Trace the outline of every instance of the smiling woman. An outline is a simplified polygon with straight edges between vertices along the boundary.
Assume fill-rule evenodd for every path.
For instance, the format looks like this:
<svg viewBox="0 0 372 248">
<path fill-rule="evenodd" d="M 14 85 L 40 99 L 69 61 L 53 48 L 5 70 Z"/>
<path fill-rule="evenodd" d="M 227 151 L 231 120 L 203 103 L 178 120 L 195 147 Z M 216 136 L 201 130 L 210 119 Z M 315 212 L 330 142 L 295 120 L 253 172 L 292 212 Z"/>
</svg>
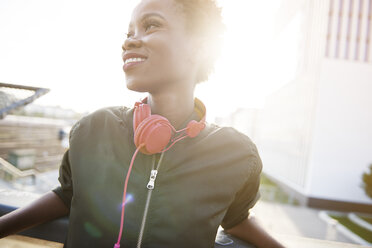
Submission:
<svg viewBox="0 0 372 248">
<path fill-rule="evenodd" d="M 212 69 L 218 54 L 223 26 L 219 9 L 213 7 L 214 2 L 206 1 L 191 1 L 186 2 L 178 1 L 167 1 L 160 3 L 151 3 L 149 4 L 144 1 L 137 7 L 133 13 L 128 32 L 127 39 L 123 45 L 124 54 L 123 58 L 125 63 L 124 68 L 128 88 L 137 91 L 147 91 L 138 82 L 141 80 L 146 83 L 156 81 L 160 83 L 151 83 L 152 86 L 156 86 L 157 90 L 161 90 L 158 86 L 177 83 L 177 86 L 183 90 L 187 90 L 181 84 L 188 84 L 189 81 L 201 82 L 206 80 Z M 140 74 L 143 78 L 133 76 L 134 72 Z M 147 76 L 151 76 L 151 80 L 148 80 Z M 153 12 L 154 8 L 158 11 Z M 185 18 L 178 18 L 181 16 Z"/>
<path fill-rule="evenodd" d="M 70 131 L 70 147 L 62 159 L 59 180 L 61 185 L 28 207 L 16 211 L 0 219 L 0 235 L 4 236 L 36 224 L 64 215 L 69 214 L 69 228 L 65 247 L 161 247 L 213 247 L 219 224 L 228 232 L 259 247 L 283 247 L 249 218 L 249 209 L 254 206 L 259 197 L 258 187 L 262 164 L 255 145 L 249 138 L 232 128 L 225 128 L 206 122 L 206 108 L 200 100 L 194 97 L 195 86 L 208 78 L 215 62 L 223 28 L 221 11 L 213 0 L 142 0 L 133 11 L 129 26 L 127 38 L 122 46 L 123 65 L 127 86 L 132 91 L 147 93 L 147 97 L 132 107 L 111 107 L 101 109 L 81 119 Z"/>
</svg>

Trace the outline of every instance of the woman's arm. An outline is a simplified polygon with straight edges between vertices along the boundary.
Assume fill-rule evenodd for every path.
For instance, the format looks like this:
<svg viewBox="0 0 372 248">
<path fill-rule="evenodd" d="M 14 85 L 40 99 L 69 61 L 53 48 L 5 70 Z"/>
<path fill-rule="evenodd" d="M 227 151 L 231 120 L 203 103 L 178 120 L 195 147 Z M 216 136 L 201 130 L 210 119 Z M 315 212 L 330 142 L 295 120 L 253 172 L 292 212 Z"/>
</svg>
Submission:
<svg viewBox="0 0 372 248">
<path fill-rule="evenodd" d="M 264 230 L 260 227 L 253 217 L 249 217 L 243 221 L 239 224 L 227 230 L 225 230 L 225 232 L 234 236 L 250 243 L 258 247 L 259 248 L 284 248 L 284 246 L 282 245 L 272 237 Z"/>
<path fill-rule="evenodd" d="M 35 201 L 26 207 L 20 208 L 12 212 L 0 217 L 0 238 L 16 233 L 29 228 L 66 215 L 69 213 L 69 210 L 60 198 L 53 192 L 48 192 L 40 198 Z"/>
</svg>

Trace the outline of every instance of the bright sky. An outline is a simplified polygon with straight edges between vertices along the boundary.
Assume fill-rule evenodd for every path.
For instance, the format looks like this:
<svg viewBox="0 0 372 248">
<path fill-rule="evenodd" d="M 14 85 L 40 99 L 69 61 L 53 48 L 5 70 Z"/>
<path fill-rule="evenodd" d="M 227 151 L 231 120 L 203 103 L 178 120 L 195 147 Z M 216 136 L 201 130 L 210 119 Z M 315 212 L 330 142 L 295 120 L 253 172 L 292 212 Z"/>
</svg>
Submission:
<svg viewBox="0 0 372 248">
<path fill-rule="evenodd" d="M 51 92 L 34 102 L 40 104 L 58 105 L 80 111 L 93 111 L 104 106 L 123 105 L 131 106 L 142 95 L 126 90 L 125 77 L 122 68 L 121 49 L 131 12 L 137 1 L 113 0 L 109 1 L 83 0 L 1 0 L 0 8 L 0 82 L 28 85 L 50 88 Z M 223 10 L 224 19 L 228 29 L 226 34 L 224 50 L 215 72 L 207 83 L 198 86 L 196 94 L 206 105 L 210 121 L 216 116 L 225 116 L 239 107 L 263 107 L 265 98 L 293 78 L 296 67 L 299 23 L 299 18 L 294 18 L 285 30 L 283 37 L 272 38 L 274 18 L 281 2 L 276 0 L 255 1 L 237 0 L 220 0 Z"/>
</svg>

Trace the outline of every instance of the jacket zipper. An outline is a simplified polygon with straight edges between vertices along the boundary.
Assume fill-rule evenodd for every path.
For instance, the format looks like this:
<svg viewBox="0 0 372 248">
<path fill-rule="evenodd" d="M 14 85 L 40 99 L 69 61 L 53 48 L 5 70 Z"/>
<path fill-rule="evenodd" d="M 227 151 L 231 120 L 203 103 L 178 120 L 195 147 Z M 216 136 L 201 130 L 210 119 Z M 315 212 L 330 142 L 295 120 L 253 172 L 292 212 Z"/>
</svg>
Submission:
<svg viewBox="0 0 372 248">
<path fill-rule="evenodd" d="M 155 186 L 155 182 L 157 174 L 161 164 L 163 158 L 164 152 L 162 152 L 156 169 L 154 168 L 155 162 L 155 156 L 157 155 L 153 155 L 152 168 L 150 173 L 150 177 L 149 181 L 146 186 L 148 190 L 146 202 L 142 220 L 138 239 L 137 244 L 137 248 L 141 248 L 143 237 L 145 227 L 147 218 L 148 211 L 151 199 L 152 192 Z"/>
</svg>

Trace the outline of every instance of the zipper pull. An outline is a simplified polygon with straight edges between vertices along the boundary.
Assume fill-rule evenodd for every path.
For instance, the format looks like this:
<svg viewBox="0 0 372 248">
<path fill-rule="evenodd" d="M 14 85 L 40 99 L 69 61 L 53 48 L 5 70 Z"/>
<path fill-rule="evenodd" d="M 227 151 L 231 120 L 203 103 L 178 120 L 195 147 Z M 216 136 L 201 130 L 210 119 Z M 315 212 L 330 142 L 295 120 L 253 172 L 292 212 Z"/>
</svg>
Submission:
<svg viewBox="0 0 372 248">
<path fill-rule="evenodd" d="M 151 170 L 150 178 L 148 184 L 147 183 L 147 188 L 152 190 L 153 188 L 154 190 L 154 185 L 155 181 L 158 171 L 156 170 Z"/>
</svg>

